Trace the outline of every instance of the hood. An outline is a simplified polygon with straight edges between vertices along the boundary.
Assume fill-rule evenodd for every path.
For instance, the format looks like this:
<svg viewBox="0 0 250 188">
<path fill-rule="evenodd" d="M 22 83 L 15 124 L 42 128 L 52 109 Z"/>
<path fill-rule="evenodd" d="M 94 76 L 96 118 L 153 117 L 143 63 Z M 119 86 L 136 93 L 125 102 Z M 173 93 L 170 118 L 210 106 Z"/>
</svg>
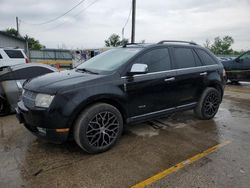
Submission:
<svg viewBox="0 0 250 188">
<path fill-rule="evenodd" d="M 87 84 L 88 81 L 92 81 L 102 77 L 105 75 L 98 75 L 85 73 L 76 71 L 77 70 L 69 70 L 65 71 L 52 73 L 37 77 L 26 82 L 25 86 L 24 84 L 24 89 L 25 89 L 37 92 L 53 94 L 59 91 L 59 90 L 63 90 L 72 89 L 74 86 L 77 87 L 80 85 Z"/>
<path fill-rule="evenodd" d="M 226 70 L 228 68 L 231 67 L 232 63 L 233 65 L 234 60 L 228 60 L 226 61 L 221 61 L 221 62 Z"/>
</svg>

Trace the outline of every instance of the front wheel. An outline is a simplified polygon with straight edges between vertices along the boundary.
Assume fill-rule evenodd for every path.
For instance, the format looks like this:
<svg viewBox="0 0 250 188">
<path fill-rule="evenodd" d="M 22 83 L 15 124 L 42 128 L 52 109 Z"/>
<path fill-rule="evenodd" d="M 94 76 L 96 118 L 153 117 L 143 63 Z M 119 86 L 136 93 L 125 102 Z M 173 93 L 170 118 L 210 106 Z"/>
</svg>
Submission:
<svg viewBox="0 0 250 188">
<path fill-rule="evenodd" d="M 89 153 L 98 153 L 106 151 L 112 147 L 116 143 L 120 137 L 123 129 L 123 121 L 122 117 L 120 113 L 114 106 L 104 103 L 98 103 L 89 107 L 81 113 L 76 122 L 74 129 L 74 137 L 77 144 L 84 150 Z"/>
<path fill-rule="evenodd" d="M 199 117 L 198 118 L 206 120 L 211 119 L 215 116 L 219 108 L 219 106 L 221 102 L 221 94 L 217 89 L 209 87 L 203 93 L 198 103 L 198 104 L 194 110 L 195 114 Z"/>
</svg>

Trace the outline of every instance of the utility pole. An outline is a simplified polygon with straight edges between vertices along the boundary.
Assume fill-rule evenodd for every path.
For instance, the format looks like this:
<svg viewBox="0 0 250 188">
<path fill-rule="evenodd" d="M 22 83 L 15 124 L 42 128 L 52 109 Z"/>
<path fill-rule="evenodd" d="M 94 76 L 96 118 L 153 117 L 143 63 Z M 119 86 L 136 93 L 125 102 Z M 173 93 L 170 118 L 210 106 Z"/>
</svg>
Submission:
<svg viewBox="0 0 250 188">
<path fill-rule="evenodd" d="M 19 20 L 17 16 L 16 18 L 16 22 L 17 34 L 19 37 Z"/>
<path fill-rule="evenodd" d="M 134 43 L 135 41 L 135 28 L 136 14 L 136 0 L 132 0 L 132 28 L 131 39 L 131 43 Z"/>
</svg>

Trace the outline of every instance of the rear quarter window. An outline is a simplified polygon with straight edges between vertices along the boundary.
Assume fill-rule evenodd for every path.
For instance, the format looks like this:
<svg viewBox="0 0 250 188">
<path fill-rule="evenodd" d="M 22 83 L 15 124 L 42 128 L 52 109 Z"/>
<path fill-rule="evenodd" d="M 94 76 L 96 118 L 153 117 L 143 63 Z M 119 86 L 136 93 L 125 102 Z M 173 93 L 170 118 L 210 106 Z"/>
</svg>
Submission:
<svg viewBox="0 0 250 188">
<path fill-rule="evenodd" d="M 214 65 L 218 63 L 205 51 L 200 49 L 196 49 L 197 52 L 200 58 L 204 65 Z"/>
<path fill-rule="evenodd" d="M 21 51 L 17 50 L 4 50 L 6 54 L 7 54 L 9 58 L 24 58 L 24 57 Z"/>
</svg>

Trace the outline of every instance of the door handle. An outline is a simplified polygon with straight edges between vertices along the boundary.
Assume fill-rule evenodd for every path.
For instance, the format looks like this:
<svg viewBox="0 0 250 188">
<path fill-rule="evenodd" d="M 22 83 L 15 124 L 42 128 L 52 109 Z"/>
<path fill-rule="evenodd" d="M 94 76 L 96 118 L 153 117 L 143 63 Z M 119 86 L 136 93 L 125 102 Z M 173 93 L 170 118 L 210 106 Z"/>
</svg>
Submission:
<svg viewBox="0 0 250 188">
<path fill-rule="evenodd" d="M 202 76 L 206 76 L 207 74 L 207 72 L 203 72 L 199 74 Z"/>
<path fill-rule="evenodd" d="M 175 77 L 171 77 L 171 78 L 164 79 L 165 83 L 166 82 L 174 81 L 175 79 Z"/>
</svg>

